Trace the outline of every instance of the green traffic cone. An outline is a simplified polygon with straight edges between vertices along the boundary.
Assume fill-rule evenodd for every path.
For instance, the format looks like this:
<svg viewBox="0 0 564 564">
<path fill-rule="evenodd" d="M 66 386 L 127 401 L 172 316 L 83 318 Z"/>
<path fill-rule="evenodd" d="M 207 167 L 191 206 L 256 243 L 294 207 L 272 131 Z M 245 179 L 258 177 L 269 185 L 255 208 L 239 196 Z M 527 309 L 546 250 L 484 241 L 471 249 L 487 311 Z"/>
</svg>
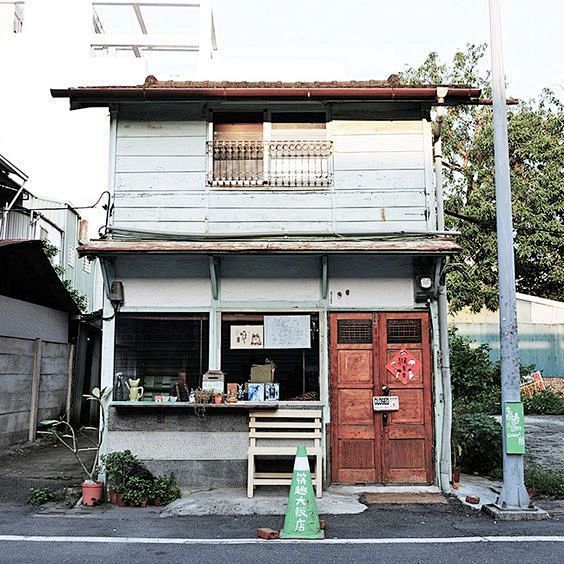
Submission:
<svg viewBox="0 0 564 564">
<path fill-rule="evenodd" d="M 324 539 L 324 532 L 320 525 L 307 454 L 306 446 L 300 445 L 297 449 L 287 510 L 283 529 L 280 533 L 280 538 L 299 539 Z"/>
</svg>

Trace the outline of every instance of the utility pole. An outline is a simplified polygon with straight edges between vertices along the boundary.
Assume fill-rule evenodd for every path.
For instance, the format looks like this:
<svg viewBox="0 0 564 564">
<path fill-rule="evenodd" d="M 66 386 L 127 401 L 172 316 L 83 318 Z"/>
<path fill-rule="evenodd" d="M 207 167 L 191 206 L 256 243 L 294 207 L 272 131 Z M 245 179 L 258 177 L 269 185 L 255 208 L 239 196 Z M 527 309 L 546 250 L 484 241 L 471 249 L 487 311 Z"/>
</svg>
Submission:
<svg viewBox="0 0 564 564">
<path fill-rule="evenodd" d="M 507 116 L 502 41 L 500 0 L 489 0 L 490 18 L 490 38 L 492 77 L 494 139 L 496 210 L 499 289 L 500 340 L 502 421 L 503 427 L 503 487 L 495 505 L 498 510 L 531 511 L 530 502 L 524 483 L 524 447 L 523 454 L 508 454 L 507 433 L 509 404 L 515 405 L 520 402 L 520 384 L 514 255 L 513 250 L 513 234 Z"/>
</svg>

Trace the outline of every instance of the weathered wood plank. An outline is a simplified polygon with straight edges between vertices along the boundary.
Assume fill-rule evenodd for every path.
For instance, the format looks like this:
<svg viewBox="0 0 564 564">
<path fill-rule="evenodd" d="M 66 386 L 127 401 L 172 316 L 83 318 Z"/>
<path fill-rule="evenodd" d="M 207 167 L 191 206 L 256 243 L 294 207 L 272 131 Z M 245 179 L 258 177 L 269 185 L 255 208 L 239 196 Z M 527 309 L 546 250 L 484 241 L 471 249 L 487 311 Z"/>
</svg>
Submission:
<svg viewBox="0 0 564 564">
<path fill-rule="evenodd" d="M 224 223 L 210 222 L 206 223 L 202 222 L 176 221 L 165 222 L 147 221 L 121 221 L 114 226 L 128 229 L 164 233 L 202 234 L 206 233 L 221 234 L 256 233 L 290 233 L 294 232 L 307 233 L 333 233 L 333 222 L 297 221 L 273 222 L 266 225 L 262 222 L 247 223 L 243 222 L 228 222 Z M 355 221 L 335 222 L 338 233 L 352 233 L 397 232 L 405 230 L 422 231 L 426 229 L 426 222 L 407 216 L 401 221 Z"/>
<path fill-rule="evenodd" d="M 332 136 L 334 143 L 334 149 L 336 153 L 343 152 L 371 152 L 390 151 L 397 152 L 404 151 L 408 152 L 419 151 L 423 151 L 423 136 L 418 134 L 411 134 L 367 135 L 354 135 L 336 135 Z"/>
<path fill-rule="evenodd" d="M 347 153 L 339 152 L 334 154 L 334 170 L 377 170 L 386 169 L 391 170 L 420 169 L 424 169 L 424 155 L 423 151 L 411 151 L 395 152 L 391 151 L 389 152 L 375 152 Z"/>
<path fill-rule="evenodd" d="M 136 208 L 143 207 L 153 207 L 157 206 L 164 207 L 192 207 L 197 208 L 207 206 L 208 197 L 205 192 L 190 191 L 182 192 L 153 190 L 149 192 L 141 191 L 137 192 L 129 191 L 120 191 L 115 193 L 115 208 L 116 214 L 122 209 L 130 207 Z"/>
<path fill-rule="evenodd" d="M 116 214 L 128 208 L 201 208 L 209 206 L 210 209 L 218 208 L 240 210 L 246 210 L 250 208 L 281 209 L 330 209 L 332 205 L 332 194 L 325 191 L 304 192 L 286 191 L 270 191 L 240 192 L 240 190 L 228 191 L 211 191 L 208 196 L 205 192 L 187 191 L 154 191 L 149 192 L 117 192 L 115 196 Z M 402 190 L 370 190 L 353 188 L 340 190 L 334 193 L 335 206 L 343 208 L 376 207 L 387 206 L 405 206 L 407 200 L 411 206 L 425 206 L 425 190 L 410 190 L 408 195 Z"/>
<path fill-rule="evenodd" d="M 126 208 L 115 212 L 115 226 L 123 223 L 152 221 L 156 223 L 185 222 L 231 223 L 253 223 L 258 222 L 269 227 L 272 223 L 305 221 L 318 222 L 330 222 L 333 215 L 331 209 L 292 208 L 277 209 L 275 214 L 269 208 L 251 208 L 244 210 L 217 208 L 213 209 L 199 208 Z M 344 208 L 335 210 L 335 220 L 350 222 L 402 220 L 410 220 L 414 217 L 419 219 L 425 217 L 424 207 L 418 207 L 411 205 L 407 199 L 402 207 L 396 206 L 376 205 L 376 202 L 370 202 L 370 206 Z"/>
<path fill-rule="evenodd" d="M 356 209 L 370 207 L 403 207 L 407 206 L 424 208 L 425 204 L 425 195 L 424 190 L 411 190 L 407 193 L 403 190 L 356 190 L 352 189 L 339 191 L 335 193 L 335 208 L 342 209 L 351 208 Z"/>
<path fill-rule="evenodd" d="M 138 192 L 155 190 L 160 191 L 177 191 L 197 190 L 201 191 L 205 186 L 205 173 L 201 172 L 185 172 L 181 173 L 169 172 L 162 172 L 158 173 L 146 173 L 142 174 L 128 173 L 120 173 L 116 174 L 116 184 L 115 188 L 116 192 L 123 190 L 125 191 L 129 190 Z"/>
<path fill-rule="evenodd" d="M 335 191 L 347 188 L 398 189 L 406 190 L 415 189 L 421 189 L 425 188 L 425 170 L 370 170 L 366 171 L 335 171 Z"/>
<path fill-rule="evenodd" d="M 116 172 L 132 172 L 136 173 L 167 172 L 205 172 L 206 168 L 206 156 L 120 156 L 116 158 Z"/>
<path fill-rule="evenodd" d="M 117 132 L 118 137 L 166 137 L 195 136 L 206 136 L 207 123 L 203 120 L 197 121 L 155 121 L 151 120 L 147 121 L 139 120 L 119 120 Z"/>
<path fill-rule="evenodd" d="M 354 134 L 355 135 L 375 135 L 398 134 L 422 134 L 422 129 L 421 121 L 410 121 L 404 120 L 400 121 L 384 120 L 372 120 L 368 121 L 352 120 L 333 120 L 327 124 L 327 130 L 332 135 Z"/>
<path fill-rule="evenodd" d="M 162 156 L 204 156 L 206 153 L 206 139 L 204 136 L 198 137 L 142 137 L 118 138 L 116 146 L 116 156 L 145 156 L 149 155 Z"/>
</svg>

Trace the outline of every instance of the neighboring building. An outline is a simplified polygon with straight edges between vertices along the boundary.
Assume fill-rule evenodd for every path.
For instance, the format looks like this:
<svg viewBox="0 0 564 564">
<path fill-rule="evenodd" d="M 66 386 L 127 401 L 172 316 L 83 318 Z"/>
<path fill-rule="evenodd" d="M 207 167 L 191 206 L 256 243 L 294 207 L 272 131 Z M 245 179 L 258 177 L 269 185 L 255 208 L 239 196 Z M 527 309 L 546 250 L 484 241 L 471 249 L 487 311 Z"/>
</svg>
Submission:
<svg viewBox="0 0 564 564">
<path fill-rule="evenodd" d="M 79 247 L 80 255 L 100 258 L 106 285 L 103 332 L 102 385 L 115 386 L 106 449 L 132 449 L 155 471 L 172 470 L 183 485 L 243 485 L 246 478 L 249 434 L 246 410 L 257 404 L 241 402 L 218 409 L 208 406 L 205 420 L 198 419 L 189 404 L 154 402 L 172 391 L 179 371 L 186 371 L 188 388 L 200 386 L 207 369 L 222 369 L 227 383 L 247 383 L 252 365 L 274 361 L 280 399 L 270 407 L 322 408 L 325 483 L 438 484 L 443 412 L 436 288 L 445 257 L 460 250 L 451 236 L 438 231 L 433 161 L 432 105 L 478 103 L 481 91 L 467 87 L 401 86 L 397 80 L 344 83 L 258 83 L 160 82 L 150 76 L 143 85 L 132 87 L 83 87 L 52 91 L 53 96 L 70 98 L 71 108 L 109 107 L 110 113 L 110 177 L 113 211 L 103 237 Z M 123 401 L 114 374 L 140 380 L 145 392 L 141 402 Z M 373 411 L 373 396 L 398 396 L 400 410 L 388 413 Z"/>
<path fill-rule="evenodd" d="M 72 383 L 71 328 L 71 317 L 79 313 L 77 306 L 63 285 L 44 252 L 40 241 L 26 241 L 2 240 L 0 244 L 0 346 L 0 448 L 35 437 L 37 421 L 55 418 L 65 413 L 70 404 L 70 392 Z"/>
<path fill-rule="evenodd" d="M 564 378 L 564 303 L 519 293 L 517 293 L 517 311 L 520 361 L 522 365 L 534 365 L 534 369 L 542 371 L 543 377 L 557 377 Z M 499 329 L 499 312 L 493 312 L 485 309 L 477 313 L 473 313 L 469 309 L 465 309 L 450 316 L 450 323 L 457 328 L 460 334 L 468 337 L 482 344 L 486 344 L 491 348 L 490 359 L 495 362 L 500 360 Z"/>
<path fill-rule="evenodd" d="M 97 262 L 78 258 L 76 248 L 87 239 L 86 233 L 87 229 L 86 221 L 81 216 L 70 204 L 36 197 L 23 187 L 28 177 L 0 154 L 0 205 L 2 209 L 0 220 L 0 240 L 23 240 L 38 239 L 46 241 L 58 249 L 58 253 L 54 260 L 54 265 L 64 268 L 64 278 L 70 281 L 74 289 L 86 298 L 86 311 L 90 312 L 101 308 L 101 275 Z"/>
</svg>

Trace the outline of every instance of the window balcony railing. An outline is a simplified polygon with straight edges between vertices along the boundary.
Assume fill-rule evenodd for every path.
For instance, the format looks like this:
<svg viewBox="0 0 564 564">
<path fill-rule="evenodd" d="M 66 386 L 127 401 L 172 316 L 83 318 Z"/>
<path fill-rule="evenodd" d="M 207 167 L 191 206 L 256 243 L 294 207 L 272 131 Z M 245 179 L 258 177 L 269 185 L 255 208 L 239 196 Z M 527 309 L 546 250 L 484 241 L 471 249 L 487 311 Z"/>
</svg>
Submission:
<svg viewBox="0 0 564 564">
<path fill-rule="evenodd" d="M 216 140 L 207 143 L 208 159 L 208 171 L 207 175 L 208 185 L 219 187 L 324 187 L 333 185 L 333 141 L 300 141 L 296 140 L 268 141 L 248 141 Z"/>
</svg>

